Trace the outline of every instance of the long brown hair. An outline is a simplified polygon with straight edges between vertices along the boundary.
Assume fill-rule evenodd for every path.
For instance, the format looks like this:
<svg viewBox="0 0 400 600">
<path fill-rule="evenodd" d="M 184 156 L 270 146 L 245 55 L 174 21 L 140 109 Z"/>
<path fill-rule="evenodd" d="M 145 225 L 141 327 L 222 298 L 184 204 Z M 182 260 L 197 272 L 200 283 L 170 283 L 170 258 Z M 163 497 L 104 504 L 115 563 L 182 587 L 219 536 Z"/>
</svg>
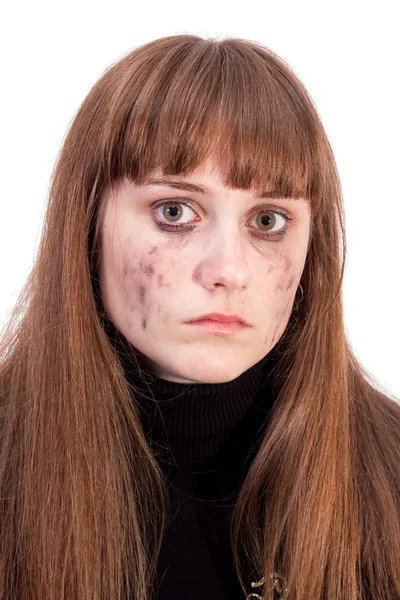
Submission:
<svg viewBox="0 0 400 600">
<path fill-rule="evenodd" d="M 99 247 L 99 229 L 105 192 L 126 176 L 138 184 L 156 167 L 168 174 L 188 174 L 219 148 L 222 140 L 229 159 L 225 185 L 246 189 L 271 184 L 284 195 L 310 198 L 312 226 L 308 255 L 291 318 L 278 344 L 279 356 L 274 384 L 275 400 L 272 416 L 234 508 L 231 535 L 236 567 L 245 595 L 250 592 L 242 564 L 253 564 L 255 577 L 266 581 L 256 590 L 259 597 L 270 598 L 270 573 L 274 571 L 286 579 L 289 600 L 386 600 L 400 597 L 400 407 L 359 364 L 345 336 L 341 290 L 346 248 L 341 190 L 335 160 L 315 106 L 293 70 L 277 55 L 257 42 L 239 39 L 205 39 L 192 35 L 174 35 L 144 44 L 113 64 L 95 84 L 78 111 L 67 134 L 52 177 L 48 208 L 35 263 L 1 338 L 0 433 L 1 536 L 0 600 L 71 600 L 151 599 L 156 564 L 165 524 L 166 483 L 144 435 L 137 408 L 141 398 L 128 385 L 118 354 L 107 336 L 94 291 Z"/>
</svg>

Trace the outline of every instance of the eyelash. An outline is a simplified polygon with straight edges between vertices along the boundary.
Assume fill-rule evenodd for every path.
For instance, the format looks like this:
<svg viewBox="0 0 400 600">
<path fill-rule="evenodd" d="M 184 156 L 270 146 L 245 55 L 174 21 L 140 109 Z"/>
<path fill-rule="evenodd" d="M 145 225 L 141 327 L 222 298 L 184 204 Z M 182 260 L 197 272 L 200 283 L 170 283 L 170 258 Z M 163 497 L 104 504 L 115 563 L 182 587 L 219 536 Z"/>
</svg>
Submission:
<svg viewBox="0 0 400 600">
<path fill-rule="evenodd" d="M 287 224 L 285 229 L 280 230 L 276 232 L 254 232 L 254 236 L 264 240 L 267 238 L 278 241 L 284 237 L 289 231 L 288 223 L 294 219 L 287 214 L 288 213 L 275 209 L 264 208 L 258 212 L 270 212 L 278 214 L 284 218 Z M 155 220 L 158 227 L 163 230 L 167 231 L 176 232 L 188 231 L 197 227 L 193 224 L 186 223 L 179 225 L 174 225 L 170 223 L 160 222 L 157 217 Z M 188 207 L 195 212 L 190 204 L 176 200 L 165 200 L 157 205 L 152 209 L 156 215 L 156 210 L 165 204 L 177 204 Z M 253 217 L 259 213 L 257 212 L 252 215 Z"/>
</svg>

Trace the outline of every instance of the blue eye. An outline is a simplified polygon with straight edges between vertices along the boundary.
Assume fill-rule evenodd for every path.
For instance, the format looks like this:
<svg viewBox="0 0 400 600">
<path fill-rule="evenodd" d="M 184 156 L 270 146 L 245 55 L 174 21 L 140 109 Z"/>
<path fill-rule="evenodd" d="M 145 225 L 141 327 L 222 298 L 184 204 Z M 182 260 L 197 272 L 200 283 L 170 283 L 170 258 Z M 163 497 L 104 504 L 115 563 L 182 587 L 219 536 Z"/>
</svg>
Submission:
<svg viewBox="0 0 400 600">
<path fill-rule="evenodd" d="M 194 222 L 190 220 L 190 213 L 196 214 L 189 204 L 180 201 L 170 200 L 157 205 L 154 210 L 156 217 L 156 223 L 159 228 L 166 231 L 185 231 L 194 229 L 196 226 Z M 293 219 L 285 212 L 274 209 L 266 208 L 252 215 L 251 219 L 255 218 L 256 226 L 254 234 L 262 239 L 281 238 L 288 232 L 287 223 Z M 181 221 L 186 217 L 190 221 Z"/>
</svg>

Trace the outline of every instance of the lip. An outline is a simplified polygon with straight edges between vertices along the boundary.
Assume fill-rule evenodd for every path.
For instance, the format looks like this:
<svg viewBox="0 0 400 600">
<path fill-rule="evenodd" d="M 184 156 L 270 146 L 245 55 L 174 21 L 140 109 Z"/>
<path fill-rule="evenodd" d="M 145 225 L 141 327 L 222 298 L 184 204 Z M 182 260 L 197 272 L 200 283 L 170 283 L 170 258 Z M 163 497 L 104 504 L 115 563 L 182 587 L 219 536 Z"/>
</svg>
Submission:
<svg viewBox="0 0 400 600">
<path fill-rule="evenodd" d="M 248 326 L 248 323 L 243 319 L 237 315 L 227 315 L 220 313 L 213 312 L 192 319 L 186 322 L 189 323 L 199 323 L 203 321 L 211 321 L 221 323 L 236 323 Z"/>
<path fill-rule="evenodd" d="M 188 325 L 196 328 L 196 329 L 205 331 L 210 333 L 223 335 L 236 333 L 241 331 L 248 330 L 249 326 L 243 323 L 238 321 L 224 322 L 216 320 L 208 319 L 204 319 L 200 320 L 196 320 L 185 323 Z"/>
</svg>

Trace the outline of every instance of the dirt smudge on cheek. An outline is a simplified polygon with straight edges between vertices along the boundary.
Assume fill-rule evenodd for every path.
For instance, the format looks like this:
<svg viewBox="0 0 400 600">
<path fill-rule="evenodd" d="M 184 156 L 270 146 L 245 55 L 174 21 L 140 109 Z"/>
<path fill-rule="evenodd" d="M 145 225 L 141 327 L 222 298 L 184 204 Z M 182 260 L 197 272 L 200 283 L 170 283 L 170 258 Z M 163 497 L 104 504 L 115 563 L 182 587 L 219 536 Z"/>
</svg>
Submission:
<svg viewBox="0 0 400 600">
<path fill-rule="evenodd" d="M 144 273 L 147 277 L 151 279 L 153 276 L 155 271 L 154 268 L 153 264 L 149 262 L 147 264 L 144 258 L 142 258 L 139 265 L 140 271 Z"/>
<path fill-rule="evenodd" d="M 149 320 L 153 315 L 160 324 L 160 322 L 165 325 L 169 325 L 169 318 L 168 313 L 165 312 L 165 305 L 161 299 L 169 292 L 163 292 L 160 288 L 171 288 L 172 284 L 164 282 L 164 275 L 157 275 L 157 287 L 149 288 L 151 284 L 144 281 L 144 280 L 136 286 L 138 296 L 140 303 L 140 320 L 142 330 L 146 330 Z"/>
<path fill-rule="evenodd" d="M 134 250 L 132 242 L 127 242 L 123 266 L 123 273 L 124 281 L 123 288 L 127 307 L 129 306 L 130 314 L 135 316 L 135 320 L 142 331 L 146 331 L 154 321 L 154 327 L 161 323 L 168 325 L 170 318 L 164 307 L 168 306 L 168 302 L 163 303 L 163 296 L 167 299 L 168 289 L 164 292 L 162 288 L 171 288 L 171 274 L 175 274 L 176 257 L 162 257 L 156 254 L 159 249 L 156 245 L 149 248 L 145 254 L 140 253 L 139 257 Z"/>
<path fill-rule="evenodd" d="M 164 282 L 164 275 L 160 274 L 158 276 L 158 286 L 161 287 L 166 287 L 170 288 L 171 286 L 171 284 L 167 283 Z"/>
<path fill-rule="evenodd" d="M 293 265 L 291 257 L 287 254 L 284 254 L 280 260 L 280 272 L 278 281 L 275 289 L 275 293 L 286 291 L 287 292 L 291 290 L 296 280 L 296 277 L 293 271 Z"/>
<path fill-rule="evenodd" d="M 272 262 L 268 264 L 267 269 L 267 274 L 269 274 L 273 272 L 275 268 L 275 266 Z"/>
<path fill-rule="evenodd" d="M 292 267 L 292 261 L 290 257 L 291 256 L 285 255 L 284 254 L 285 272 L 288 273 Z"/>
<path fill-rule="evenodd" d="M 296 279 L 294 275 L 292 275 L 289 280 L 288 283 L 287 288 L 286 286 L 286 291 L 288 291 L 293 287 L 295 280 Z"/>
<path fill-rule="evenodd" d="M 286 303 L 284 308 L 277 313 L 275 320 L 275 327 L 273 332 L 271 344 L 271 349 L 282 335 L 288 323 L 291 311 L 291 307 L 293 300 L 292 295 Z"/>
<path fill-rule="evenodd" d="M 138 294 L 140 302 L 143 305 L 145 301 L 146 295 L 146 289 L 144 285 L 139 285 L 138 290 Z"/>
<path fill-rule="evenodd" d="M 159 248 L 155 244 L 144 252 L 138 245 L 132 235 L 124 241 L 122 249 L 122 263 L 120 272 L 122 277 L 120 292 L 124 295 L 124 301 L 127 313 L 125 318 L 136 321 L 137 325 L 144 331 L 148 328 L 151 311 L 152 297 L 151 290 L 152 280 L 156 281 L 156 263 L 155 256 Z"/>
<path fill-rule="evenodd" d="M 145 265 L 143 268 L 143 272 L 149 277 L 152 277 L 154 274 L 154 268 L 150 263 L 149 265 Z"/>
</svg>

